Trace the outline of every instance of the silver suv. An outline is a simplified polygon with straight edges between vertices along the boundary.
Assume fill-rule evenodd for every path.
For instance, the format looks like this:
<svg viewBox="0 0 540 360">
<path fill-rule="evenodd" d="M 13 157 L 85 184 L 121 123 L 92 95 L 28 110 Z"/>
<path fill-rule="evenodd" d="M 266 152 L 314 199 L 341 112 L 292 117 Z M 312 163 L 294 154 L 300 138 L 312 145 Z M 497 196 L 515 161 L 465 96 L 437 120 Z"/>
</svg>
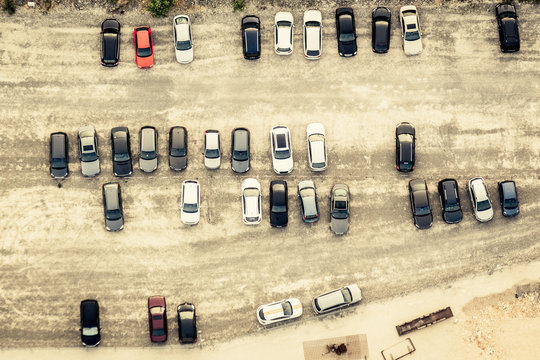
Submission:
<svg viewBox="0 0 540 360">
<path fill-rule="evenodd" d="M 145 126 L 140 129 L 139 135 L 139 168 L 144 172 L 150 173 L 156 170 L 158 165 L 158 161 L 157 150 L 158 146 L 157 142 L 159 137 L 155 128 L 151 126 Z"/>
<path fill-rule="evenodd" d="M 98 139 L 94 126 L 85 126 L 78 129 L 78 142 L 79 156 L 81 163 L 81 171 L 84 176 L 92 177 L 98 175 L 100 172 L 100 165 L 98 147 Z"/>
<path fill-rule="evenodd" d="M 105 221 L 105 226 L 108 231 L 119 231 L 123 229 L 124 225 L 123 213 L 122 204 L 120 184 L 116 183 L 107 183 L 102 186 L 103 194 L 103 198 Z"/>
<path fill-rule="evenodd" d="M 474 214 L 476 218 L 479 222 L 486 222 L 492 220 L 494 214 L 490 198 L 488 192 L 487 187 L 482 177 L 476 177 L 467 181 L 467 187 L 468 191 L 471 201 Z"/>
<path fill-rule="evenodd" d="M 216 130 L 206 130 L 204 140 L 204 163 L 207 169 L 219 169 L 221 161 L 220 133 Z"/>
<path fill-rule="evenodd" d="M 316 314 L 321 314 L 344 308 L 361 301 L 362 295 L 360 288 L 355 284 L 354 284 L 325 293 L 314 298 L 312 302 L 313 308 Z"/>
</svg>

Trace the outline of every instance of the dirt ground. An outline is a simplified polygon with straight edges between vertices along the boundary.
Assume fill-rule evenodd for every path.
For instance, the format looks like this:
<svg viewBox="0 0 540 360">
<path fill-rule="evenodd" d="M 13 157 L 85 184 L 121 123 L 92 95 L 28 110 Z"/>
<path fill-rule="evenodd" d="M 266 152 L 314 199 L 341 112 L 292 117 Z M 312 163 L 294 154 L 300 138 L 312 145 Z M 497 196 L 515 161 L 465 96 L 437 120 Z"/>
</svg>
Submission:
<svg viewBox="0 0 540 360">
<path fill-rule="evenodd" d="M 540 124 L 539 114 L 540 12 L 537 5 L 519 5 L 522 49 L 518 54 L 500 54 L 492 3 L 445 7 L 419 6 L 425 51 L 418 57 L 406 58 L 401 49 L 398 21 L 393 22 L 391 51 L 383 56 L 370 51 L 369 17 L 373 6 L 355 4 L 359 54 L 350 60 L 338 57 L 332 5 L 320 7 L 325 22 L 322 60 L 308 63 L 302 56 L 301 18 L 304 7 L 292 9 L 296 22 L 294 54 L 284 58 L 272 54 L 272 19 L 278 8 L 270 6 L 258 11 L 252 4 L 246 12 L 257 12 L 263 22 L 261 59 L 252 63 L 241 58 L 240 13 L 200 9 L 192 15 L 195 61 L 184 67 L 174 61 L 171 17 L 153 20 L 146 12 L 132 11 L 116 16 L 122 24 L 121 61 L 117 69 L 109 69 L 99 66 L 99 24 L 109 14 L 95 8 L 81 11 L 60 8 L 45 15 L 37 11 L 21 9 L 13 16 L 0 15 L 1 119 L 0 189 L 2 222 L 0 236 L 0 348 L 79 347 L 78 305 L 83 298 L 97 298 L 102 308 L 103 347 L 149 347 L 145 299 L 159 293 L 168 298 L 170 340 L 162 349 L 177 348 L 174 306 L 186 300 L 197 305 L 202 341 L 211 347 L 261 332 L 254 313 L 258 305 L 292 296 L 300 298 L 306 310 L 299 324 L 316 324 L 309 300 L 322 292 L 351 283 L 359 283 L 366 304 L 449 284 L 468 275 L 492 273 L 503 267 L 539 259 Z M 122 181 L 126 227 L 115 235 L 104 231 L 100 184 L 117 180 L 112 176 L 110 128 L 123 125 L 131 129 L 132 153 L 137 156 L 139 127 L 154 124 L 159 130 L 160 168 L 152 175 L 141 174 L 136 164 L 133 177 Z M 295 163 L 294 173 L 283 177 L 289 183 L 289 226 L 285 229 L 270 229 L 268 209 L 268 185 L 276 177 L 271 168 L 269 129 L 283 123 L 291 129 Z M 247 228 L 241 222 L 240 185 L 244 176 L 234 175 L 229 166 L 230 131 L 237 126 L 248 126 L 252 135 L 252 168 L 247 176 L 258 178 L 263 188 L 263 224 Z M 76 133 L 79 126 L 93 124 L 99 133 L 102 174 L 94 179 L 83 178 L 76 157 Z M 328 196 L 332 183 L 346 182 L 352 191 L 351 228 L 345 237 L 334 237 L 329 230 Z M 412 224 L 406 183 L 414 177 L 427 179 L 435 218 L 432 229 L 419 232 Z M 411 175 L 398 174 L 394 166 L 394 126 L 403 120 L 414 124 L 417 132 L 417 167 Z M 52 131 L 66 131 L 70 136 L 71 176 L 59 186 L 48 176 L 48 137 Z M 327 129 L 329 168 L 322 174 L 312 174 L 306 163 L 305 126 L 312 121 L 322 122 Z M 447 176 L 458 179 L 465 217 L 459 225 L 447 225 L 442 221 L 436 183 Z M 465 189 L 466 178 L 484 176 L 494 202 L 495 218 L 485 225 L 475 221 Z M 186 179 L 199 179 L 202 193 L 202 219 L 196 227 L 182 226 L 179 215 L 180 183 Z M 185 125 L 189 132 L 189 166 L 183 173 L 171 173 L 166 162 L 168 129 L 175 125 Z M 157 65 L 149 71 L 138 70 L 134 61 L 132 27 L 144 24 L 152 25 Z M 311 178 L 317 186 L 322 218 L 317 224 L 306 225 L 301 222 L 295 190 L 298 181 Z M 522 213 L 515 219 L 502 218 L 497 200 L 496 182 L 507 179 L 517 181 Z M 225 157 L 220 171 L 207 171 L 202 162 L 203 130 L 220 129 Z M 355 311 L 326 316 L 326 325 Z M 397 7 L 392 5 L 393 19 L 397 19 Z"/>
</svg>

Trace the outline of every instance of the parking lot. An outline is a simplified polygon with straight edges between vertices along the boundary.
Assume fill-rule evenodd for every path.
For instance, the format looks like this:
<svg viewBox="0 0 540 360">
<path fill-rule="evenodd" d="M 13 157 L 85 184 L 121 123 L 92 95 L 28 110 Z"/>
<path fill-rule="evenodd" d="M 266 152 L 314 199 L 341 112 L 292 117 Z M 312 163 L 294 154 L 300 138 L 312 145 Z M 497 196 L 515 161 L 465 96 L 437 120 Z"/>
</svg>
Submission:
<svg viewBox="0 0 540 360">
<path fill-rule="evenodd" d="M 58 10 L 47 15 L 22 9 L 13 18 L 1 13 L 0 83 L 2 87 L 1 107 L 0 216 L 3 220 L 0 235 L 0 334 L 2 347 L 79 346 L 79 302 L 94 297 L 101 303 L 102 346 L 149 346 L 146 298 L 157 293 L 166 296 L 169 307 L 169 346 L 177 346 L 176 305 L 188 300 L 197 306 L 199 327 L 204 344 L 214 344 L 263 331 L 256 321 L 255 310 L 259 305 L 293 296 L 301 299 L 305 309 L 300 322 L 328 321 L 356 310 L 352 309 L 316 320 L 309 301 L 317 294 L 355 282 L 363 289 L 364 302 L 385 299 L 452 281 L 469 274 L 491 272 L 499 266 L 539 260 L 540 162 L 540 73 L 540 13 L 538 5 L 520 4 L 521 52 L 514 54 L 501 54 L 492 3 L 438 8 L 418 5 L 423 33 L 424 52 L 411 59 L 402 54 L 396 4 L 392 6 L 392 38 L 388 55 L 372 54 L 370 17 L 373 6 L 355 5 L 359 54 L 347 60 L 338 56 L 332 5 L 320 8 L 324 21 L 322 58 L 314 63 L 303 59 L 301 21 L 303 9 L 247 8 L 262 18 L 262 59 L 251 62 L 243 60 L 239 28 L 242 14 L 201 8 L 192 20 L 195 60 L 185 67 L 175 62 L 171 19 L 153 19 L 146 12 L 132 11 L 116 17 L 122 25 L 120 64 L 114 69 L 99 65 L 99 25 L 109 15 L 96 9 L 77 12 Z M 138 129 L 151 124 L 159 130 L 160 166 L 153 175 L 142 174 L 135 160 L 133 177 L 116 180 L 112 173 L 110 130 L 116 126 L 129 126 L 134 159 L 138 151 Z M 82 178 L 77 158 L 76 135 L 79 126 L 94 124 L 99 136 L 102 173 L 95 179 Z M 269 128 L 282 123 L 291 129 L 295 171 L 285 176 L 275 175 L 271 165 Z M 421 232 L 413 226 L 406 183 L 413 178 L 426 178 L 434 215 L 433 228 Z M 351 222 L 348 234 L 338 238 L 329 230 L 329 191 L 334 183 L 347 183 L 351 191 Z M 121 182 L 126 223 L 121 233 L 109 233 L 104 229 L 101 184 L 111 181 Z M 48 173 L 49 133 L 62 130 L 69 134 L 71 176 L 58 186 Z M 409 175 L 395 171 L 395 126 L 403 120 L 416 126 L 416 169 Z M 263 223 L 256 227 L 242 225 L 239 185 L 246 176 L 258 179 L 263 189 Z M 326 126 L 329 166 L 323 174 L 310 172 L 307 162 L 305 130 L 309 122 L 321 122 Z M 296 20 L 295 49 L 290 58 L 273 55 L 272 17 L 278 10 L 291 10 Z M 443 223 L 436 182 L 447 177 L 457 178 L 465 216 L 461 224 L 449 225 Z M 465 186 L 466 178 L 484 176 L 495 208 L 494 220 L 483 225 L 474 219 Z M 286 179 L 289 187 L 289 226 L 283 230 L 269 227 L 268 190 L 271 179 Z M 252 167 L 245 177 L 230 171 L 230 132 L 241 125 L 251 129 Z M 181 223 L 179 210 L 180 188 L 184 179 L 197 179 L 201 184 L 202 215 L 199 225 L 188 227 Z M 167 167 L 168 129 L 176 125 L 185 125 L 189 133 L 189 161 L 187 170 L 175 174 Z M 156 65 L 150 70 L 138 70 L 134 60 L 132 27 L 149 23 L 154 37 Z M 303 179 L 313 179 L 317 188 L 322 219 L 309 226 L 302 222 L 295 187 Z M 220 129 L 225 156 L 217 172 L 203 168 L 203 132 L 207 129 Z M 497 181 L 515 179 L 520 197 L 521 213 L 517 218 L 503 219 L 498 202 Z"/>
</svg>

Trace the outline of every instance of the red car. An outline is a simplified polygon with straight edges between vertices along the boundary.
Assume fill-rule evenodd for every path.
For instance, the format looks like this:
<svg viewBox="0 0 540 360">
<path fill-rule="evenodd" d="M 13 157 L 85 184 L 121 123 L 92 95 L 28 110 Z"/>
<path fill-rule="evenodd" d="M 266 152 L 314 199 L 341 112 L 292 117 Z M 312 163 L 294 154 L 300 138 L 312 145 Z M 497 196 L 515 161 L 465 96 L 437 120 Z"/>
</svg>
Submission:
<svg viewBox="0 0 540 360">
<path fill-rule="evenodd" d="M 154 63 L 153 45 L 151 29 L 147 26 L 141 26 L 134 28 L 134 39 L 135 49 L 136 63 L 139 68 L 144 69 L 153 67 Z"/>
<path fill-rule="evenodd" d="M 156 295 L 158 296 L 152 296 L 148 298 L 148 306 L 149 324 L 150 338 L 152 342 L 165 342 L 167 339 L 167 322 L 166 305 L 165 298 L 162 296 Z"/>
</svg>

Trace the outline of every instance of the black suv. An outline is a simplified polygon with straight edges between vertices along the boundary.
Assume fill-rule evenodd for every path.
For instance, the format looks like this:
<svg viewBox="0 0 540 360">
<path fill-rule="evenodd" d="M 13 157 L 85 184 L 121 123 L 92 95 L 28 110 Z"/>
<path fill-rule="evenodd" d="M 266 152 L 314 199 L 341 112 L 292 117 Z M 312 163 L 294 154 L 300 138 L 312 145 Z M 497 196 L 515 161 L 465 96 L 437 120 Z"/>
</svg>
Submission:
<svg viewBox="0 0 540 360">
<path fill-rule="evenodd" d="M 515 7 L 514 5 L 507 3 L 501 3 L 496 6 L 495 10 L 499 33 L 499 36 L 501 51 L 506 52 L 515 52 L 520 50 L 520 40 L 518 26 L 518 18 Z"/>
<path fill-rule="evenodd" d="M 287 226 L 288 222 L 288 190 L 286 181 L 280 180 L 275 180 L 270 182 L 270 223 L 272 227 L 283 227 Z"/>
<path fill-rule="evenodd" d="M 119 60 L 120 44 L 120 23 L 115 19 L 107 19 L 102 22 L 101 28 L 101 37 L 102 41 L 101 48 L 101 61 L 102 65 L 109 67 L 117 66 Z"/>
<path fill-rule="evenodd" d="M 451 224 L 457 223 L 461 221 L 463 216 L 461 208 L 457 181 L 454 179 L 442 179 L 438 184 L 438 190 L 441 202 L 442 208 L 442 215 L 445 222 Z"/>
<path fill-rule="evenodd" d="M 68 161 L 69 163 L 68 152 L 68 138 L 66 133 L 62 132 L 55 132 L 50 135 L 50 175 L 55 179 L 62 179 L 66 178 L 69 174 Z"/>
<path fill-rule="evenodd" d="M 115 176 L 120 177 L 124 177 L 132 175 L 132 160 L 130 146 L 130 140 L 129 131 L 127 127 L 116 127 L 111 130 L 112 153 L 113 161 L 113 172 Z"/>
<path fill-rule="evenodd" d="M 338 8 L 335 15 L 336 25 L 337 38 L 338 42 L 338 51 L 340 56 L 346 57 L 350 57 L 356 55 L 357 49 L 355 23 L 354 13 L 352 8 Z"/>
<path fill-rule="evenodd" d="M 245 59 L 252 60 L 259 59 L 261 53 L 260 42 L 261 44 L 260 35 L 260 20 L 257 16 L 253 15 L 249 15 L 242 18 L 241 26 L 243 47 L 243 54 Z"/>
<path fill-rule="evenodd" d="M 409 181 L 409 186 L 410 202 L 415 226 L 420 229 L 427 229 L 431 227 L 433 219 L 431 207 L 430 205 L 428 189 L 425 180 L 415 179 Z"/>
<path fill-rule="evenodd" d="M 169 136 L 169 165 L 171 169 L 176 171 L 180 171 L 186 168 L 188 159 L 187 158 L 188 146 L 187 141 L 188 133 L 185 127 L 181 126 L 175 126 L 170 129 Z"/>
<path fill-rule="evenodd" d="M 235 172 L 239 173 L 243 173 L 247 172 L 250 168 L 250 133 L 248 129 L 244 128 L 236 128 L 232 131 L 231 154 L 231 169 Z"/>
<path fill-rule="evenodd" d="M 99 306 L 97 300 L 92 300 L 88 299 L 82 301 L 80 305 L 80 324 L 81 340 L 83 345 L 91 347 L 96 346 L 100 343 L 101 338 L 100 333 Z"/>
<path fill-rule="evenodd" d="M 499 198 L 501 206 L 502 215 L 506 217 L 510 217 L 515 216 L 519 214 L 519 203 L 516 186 L 514 181 L 508 180 L 507 181 L 499 182 L 498 184 Z"/>
<path fill-rule="evenodd" d="M 179 339 L 180 343 L 184 344 L 188 344 L 195 343 L 197 340 L 196 312 L 195 306 L 190 303 L 184 303 L 177 306 L 177 317 L 179 332 Z"/>
<path fill-rule="evenodd" d="M 397 126 L 396 131 L 396 166 L 397 170 L 404 172 L 414 171 L 415 159 L 415 129 L 412 124 L 406 122 L 402 122 Z"/>
</svg>

